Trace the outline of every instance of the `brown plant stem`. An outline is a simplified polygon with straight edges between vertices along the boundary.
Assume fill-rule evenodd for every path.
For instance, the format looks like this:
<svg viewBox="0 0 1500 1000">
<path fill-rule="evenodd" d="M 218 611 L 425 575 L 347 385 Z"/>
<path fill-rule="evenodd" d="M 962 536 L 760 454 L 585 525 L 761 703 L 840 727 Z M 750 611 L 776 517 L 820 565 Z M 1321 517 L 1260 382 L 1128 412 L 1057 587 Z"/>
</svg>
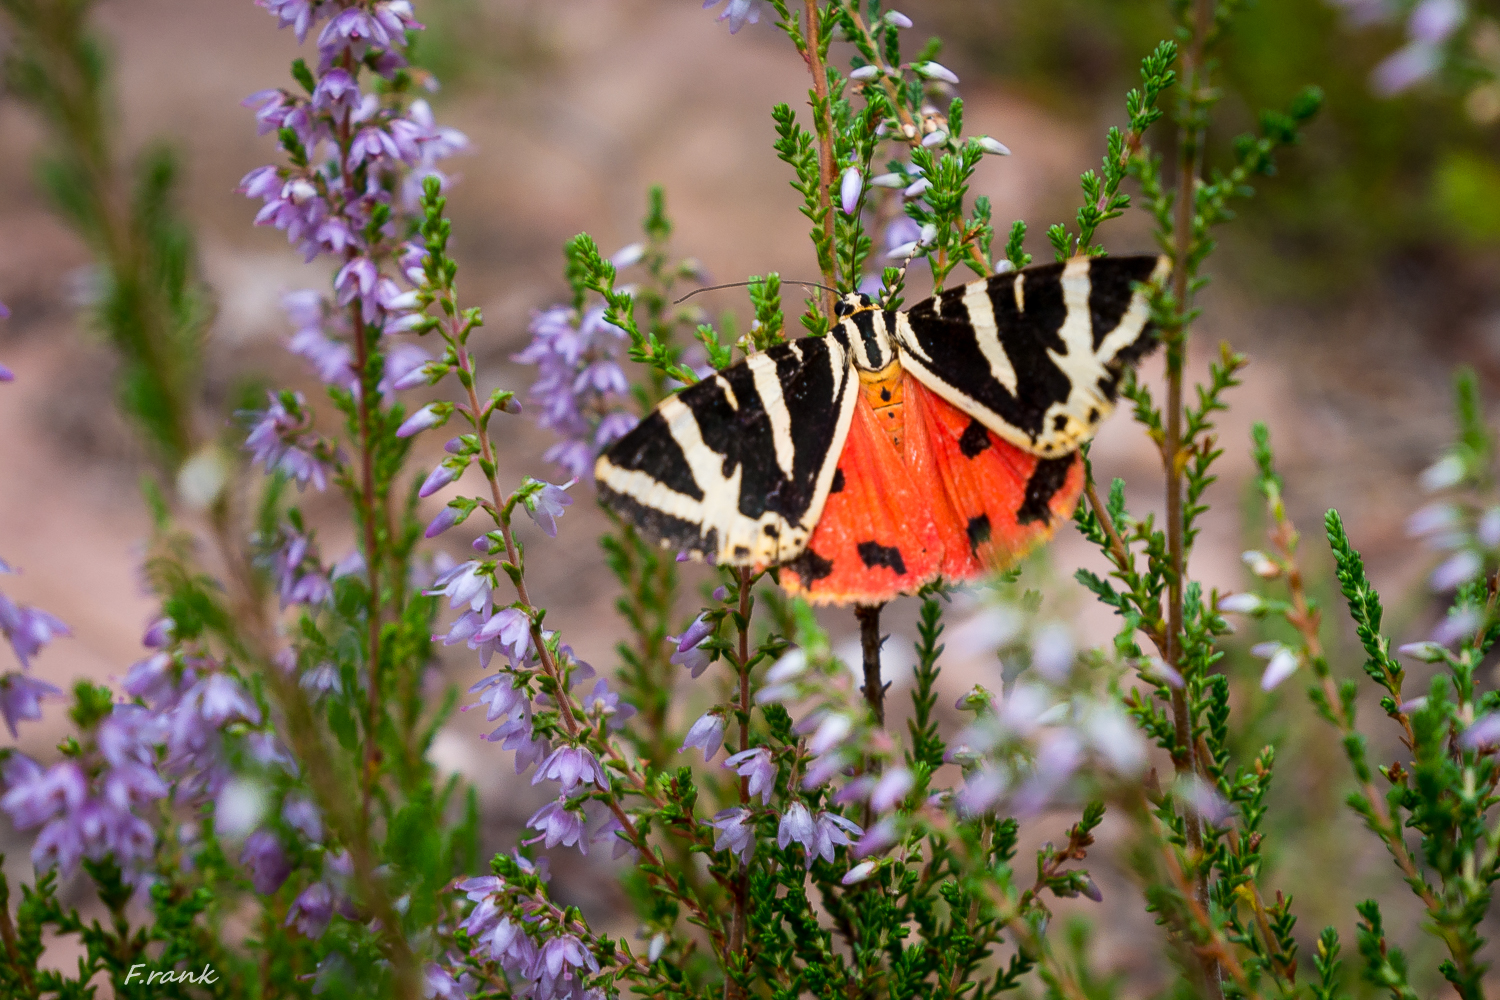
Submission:
<svg viewBox="0 0 1500 1000">
<path fill-rule="evenodd" d="M 374 462 L 370 420 L 369 397 L 374 387 L 367 375 L 369 351 L 362 314 L 362 303 L 358 297 L 350 307 L 354 330 L 355 362 L 359 374 L 358 419 L 360 475 L 359 505 L 363 531 L 369 592 L 367 613 L 368 623 L 367 643 L 368 697 L 365 752 L 360 777 L 362 815 L 367 823 L 375 778 L 380 761 L 379 740 L 379 723 L 382 706 L 380 658 L 381 605 L 379 583 L 380 556 L 376 523 L 377 505 L 373 466 Z"/>
<path fill-rule="evenodd" d="M 883 642 L 880 632 L 880 615 L 884 604 L 871 606 L 857 605 L 853 611 L 859 623 L 863 666 L 863 685 L 861 690 L 879 726 L 883 728 L 885 723 L 884 701 L 885 687 L 881 679 L 881 647 Z"/>
<path fill-rule="evenodd" d="M 802 54 L 810 72 L 815 98 L 822 112 L 816 115 L 816 130 L 819 142 L 819 202 L 824 221 L 825 234 L 831 249 L 834 240 L 835 226 L 835 212 L 831 192 L 834 182 L 835 158 L 827 73 L 821 54 L 819 42 L 821 30 L 817 0 L 804 0 L 806 13 L 805 42 Z M 823 283 L 830 288 L 837 287 L 837 270 L 836 255 L 831 253 L 827 264 L 822 268 Z M 834 308 L 834 292 L 825 289 L 819 292 L 824 313 L 831 318 Z"/>
</svg>

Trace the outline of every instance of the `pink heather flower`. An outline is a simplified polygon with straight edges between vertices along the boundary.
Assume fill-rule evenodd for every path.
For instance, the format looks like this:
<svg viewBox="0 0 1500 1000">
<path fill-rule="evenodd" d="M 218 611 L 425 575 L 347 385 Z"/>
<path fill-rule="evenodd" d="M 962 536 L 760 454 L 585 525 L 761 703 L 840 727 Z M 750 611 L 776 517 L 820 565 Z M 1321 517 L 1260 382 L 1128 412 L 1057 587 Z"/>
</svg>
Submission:
<svg viewBox="0 0 1500 1000">
<path fill-rule="evenodd" d="M 752 812 L 744 807 L 736 807 L 720 811 L 714 816 L 711 825 L 716 832 L 714 850 L 729 850 L 743 861 L 748 861 L 753 854 L 755 843 L 755 829 Z"/>
<path fill-rule="evenodd" d="M 581 783 L 590 783 L 606 791 L 609 787 L 608 778 L 591 752 L 583 747 L 559 747 L 542 763 L 532 781 L 533 786 L 544 780 L 554 780 L 559 782 L 563 794 L 569 794 Z"/>
<path fill-rule="evenodd" d="M 701 748 L 705 762 L 709 761 L 718 751 L 722 744 L 725 728 L 725 720 L 722 713 L 710 712 L 699 717 L 689 730 L 683 744 L 679 749 L 678 753 L 686 753 L 689 748 Z"/>
<path fill-rule="evenodd" d="M 758 24 L 762 11 L 763 0 L 728 0 L 727 4 L 718 17 L 718 21 L 728 20 L 731 34 L 737 33 L 746 23 Z M 703 9 L 708 9 L 717 6 L 722 0 L 704 0 Z"/>
<path fill-rule="evenodd" d="M 723 767 L 733 769 L 741 776 L 749 779 L 747 794 L 752 798 L 758 794 L 762 797 L 762 802 L 768 804 L 774 793 L 778 770 L 769 750 L 763 747 L 759 747 L 737 753 L 727 758 L 723 763 Z"/>
</svg>

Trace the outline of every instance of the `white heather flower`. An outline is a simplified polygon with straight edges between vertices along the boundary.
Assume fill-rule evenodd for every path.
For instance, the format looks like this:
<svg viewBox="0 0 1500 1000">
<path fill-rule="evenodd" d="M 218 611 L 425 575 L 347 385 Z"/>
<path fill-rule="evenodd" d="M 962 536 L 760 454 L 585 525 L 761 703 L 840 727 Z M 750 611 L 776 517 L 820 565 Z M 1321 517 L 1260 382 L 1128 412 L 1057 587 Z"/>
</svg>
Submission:
<svg viewBox="0 0 1500 1000">
<path fill-rule="evenodd" d="M 912 69 L 923 77 L 940 81 L 955 85 L 959 83 L 959 79 L 951 70 L 936 62 L 928 61 L 915 64 Z"/>
<path fill-rule="evenodd" d="M 858 68 L 852 71 L 849 75 L 849 80 L 860 81 L 868 81 L 873 79 L 880 75 L 880 69 L 878 65 L 870 64 Z"/>
<path fill-rule="evenodd" d="M 871 860 L 867 860 L 856 865 L 845 874 L 841 880 L 843 885 L 852 885 L 863 881 L 871 876 L 876 869 L 878 862 Z"/>
<path fill-rule="evenodd" d="M 1419 478 L 1420 487 L 1429 492 L 1434 492 L 1457 485 L 1463 479 L 1465 472 L 1465 464 L 1458 455 L 1447 455 L 1426 469 Z"/>
<path fill-rule="evenodd" d="M 1262 608 L 1263 603 L 1258 595 L 1247 592 L 1227 595 L 1220 598 L 1218 602 L 1218 610 L 1222 612 L 1250 614 Z"/>
<path fill-rule="evenodd" d="M 1280 567 L 1263 552 L 1256 550 L 1248 550 L 1242 554 L 1242 559 L 1250 570 L 1257 576 L 1266 579 L 1272 579 L 1278 577 L 1281 572 Z"/>
<path fill-rule="evenodd" d="M 986 135 L 978 138 L 978 142 L 981 148 L 987 153 L 995 155 L 1007 156 L 1011 155 L 1011 150 L 1004 144 L 990 136 Z"/>
</svg>

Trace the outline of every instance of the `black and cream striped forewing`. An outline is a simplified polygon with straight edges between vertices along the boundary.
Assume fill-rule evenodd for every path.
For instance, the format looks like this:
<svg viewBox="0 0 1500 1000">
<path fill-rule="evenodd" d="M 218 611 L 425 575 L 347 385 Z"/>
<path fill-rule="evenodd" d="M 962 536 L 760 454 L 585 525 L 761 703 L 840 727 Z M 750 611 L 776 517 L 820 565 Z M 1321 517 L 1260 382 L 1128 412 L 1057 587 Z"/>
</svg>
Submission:
<svg viewBox="0 0 1500 1000">
<path fill-rule="evenodd" d="M 927 387 L 1016 446 L 1041 456 L 1057 456 L 1072 452 L 1091 437 L 1114 406 L 1122 373 L 1156 345 L 1143 284 L 1162 281 L 1170 269 L 1166 257 L 1082 258 L 1005 273 L 944 291 L 899 315 L 895 333 L 902 365 Z"/>
<path fill-rule="evenodd" d="M 716 373 L 666 399 L 599 459 L 595 473 L 602 500 L 651 538 L 673 548 L 734 565 L 773 565 L 794 558 L 803 551 L 826 501 L 859 394 L 847 351 L 832 337 L 781 344 Z"/>
</svg>

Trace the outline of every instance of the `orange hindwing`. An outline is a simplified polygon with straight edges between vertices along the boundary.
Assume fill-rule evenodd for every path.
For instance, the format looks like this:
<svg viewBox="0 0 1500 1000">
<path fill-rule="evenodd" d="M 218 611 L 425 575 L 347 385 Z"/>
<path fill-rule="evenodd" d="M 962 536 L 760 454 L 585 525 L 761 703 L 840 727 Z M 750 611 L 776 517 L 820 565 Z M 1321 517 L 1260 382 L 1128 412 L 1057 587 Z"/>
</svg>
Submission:
<svg viewBox="0 0 1500 1000">
<path fill-rule="evenodd" d="M 879 604 L 914 590 L 939 575 L 954 581 L 970 580 L 1011 564 L 1051 535 L 1057 524 L 1071 514 L 1083 487 L 1082 460 L 1076 453 L 1046 460 L 1009 444 L 894 366 L 880 373 L 861 373 L 863 391 L 839 462 L 834 486 L 804 553 L 781 569 L 781 584 L 815 603 Z"/>
</svg>

